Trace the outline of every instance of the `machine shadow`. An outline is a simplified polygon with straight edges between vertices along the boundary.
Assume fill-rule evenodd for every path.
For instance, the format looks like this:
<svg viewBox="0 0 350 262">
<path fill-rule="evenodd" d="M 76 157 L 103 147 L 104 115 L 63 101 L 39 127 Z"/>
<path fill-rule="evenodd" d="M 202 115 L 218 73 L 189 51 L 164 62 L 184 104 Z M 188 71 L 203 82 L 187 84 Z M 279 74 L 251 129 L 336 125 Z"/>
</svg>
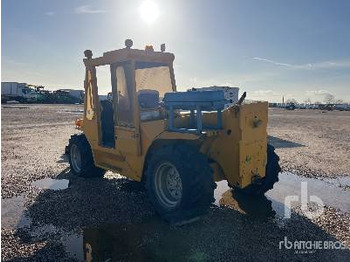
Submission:
<svg viewBox="0 0 350 262">
<path fill-rule="evenodd" d="M 159 218 L 155 213 L 147 198 L 146 193 L 141 184 L 124 178 L 111 179 L 104 178 L 82 179 L 73 175 L 67 170 L 56 177 L 70 180 L 69 187 L 64 190 L 47 190 L 42 192 L 28 209 L 32 222 L 31 226 L 28 230 L 45 225 L 51 225 L 65 232 L 79 232 L 82 240 L 78 245 L 84 252 L 84 259 L 88 261 L 125 261 L 145 261 L 149 260 L 162 261 L 171 261 L 194 260 L 198 261 L 217 260 L 279 260 L 294 259 L 302 261 L 317 260 L 346 260 L 350 255 L 350 250 L 307 250 L 307 252 L 287 248 L 279 243 L 286 238 L 290 241 L 300 240 L 309 241 L 336 241 L 338 240 L 304 217 L 294 213 L 292 218 L 282 223 L 276 218 L 271 206 L 271 201 L 264 197 L 256 199 L 248 198 L 241 194 L 229 190 L 224 193 L 219 207 L 213 205 L 210 209 L 208 215 L 196 222 L 178 227 L 170 225 Z M 52 244 L 59 238 L 47 234 L 36 238 L 30 237 L 29 233 L 19 229 L 17 234 L 25 244 L 37 241 L 49 240 L 48 244 L 42 249 L 33 254 L 27 261 L 40 260 L 50 252 L 63 254 L 62 246 Z"/>
<path fill-rule="evenodd" d="M 67 154 L 63 154 L 59 157 L 61 158 L 56 162 L 59 163 L 69 163 L 69 159 Z"/>
<path fill-rule="evenodd" d="M 269 143 L 276 148 L 288 148 L 301 147 L 305 147 L 305 145 L 291 141 L 287 140 L 272 136 L 268 136 L 268 143 Z"/>
</svg>

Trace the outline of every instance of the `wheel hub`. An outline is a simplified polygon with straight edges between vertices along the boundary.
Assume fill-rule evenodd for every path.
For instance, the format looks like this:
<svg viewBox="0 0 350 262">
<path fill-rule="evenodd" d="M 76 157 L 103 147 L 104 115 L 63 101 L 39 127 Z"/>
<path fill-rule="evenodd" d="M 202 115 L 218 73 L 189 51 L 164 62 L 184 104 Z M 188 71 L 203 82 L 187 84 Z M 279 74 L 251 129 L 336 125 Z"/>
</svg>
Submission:
<svg viewBox="0 0 350 262">
<path fill-rule="evenodd" d="M 165 162 L 159 166 L 156 172 L 155 177 L 155 191 L 158 199 L 160 203 L 164 206 L 168 208 L 173 208 L 178 205 L 181 200 L 182 196 L 182 182 L 181 177 L 175 166 L 169 162 Z"/>
<path fill-rule="evenodd" d="M 179 174 L 175 168 L 172 168 L 168 171 L 166 181 L 167 183 L 167 187 L 172 197 L 176 198 L 174 199 L 179 199 L 181 196 L 182 190 L 182 186 L 181 179 Z"/>
<path fill-rule="evenodd" d="M 81 170 L 81 155 L 80 150 L 76 144 L 74 144 L 71 146 L 70 155 L 72 167 L 73 168 L 75 172 L 79 173 Z"/>
</svg>

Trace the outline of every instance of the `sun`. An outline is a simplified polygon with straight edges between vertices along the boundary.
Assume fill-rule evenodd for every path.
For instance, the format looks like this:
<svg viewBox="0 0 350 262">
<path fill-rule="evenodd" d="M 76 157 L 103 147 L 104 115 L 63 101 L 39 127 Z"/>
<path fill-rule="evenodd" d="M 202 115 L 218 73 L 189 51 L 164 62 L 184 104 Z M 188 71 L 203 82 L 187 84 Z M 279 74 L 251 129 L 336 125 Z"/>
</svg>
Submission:
<svg viewBox="0 0 350 262">
<path fill-rule="evenodd" d="M 143 2 L 140 7 L 139 10 L 141 17 L 145 22 L 150 24 L 154 22 L 158 18 L 159 14 L 159 10 L 157 5 L 152 1 L 147 0 Z"/>
</svg>

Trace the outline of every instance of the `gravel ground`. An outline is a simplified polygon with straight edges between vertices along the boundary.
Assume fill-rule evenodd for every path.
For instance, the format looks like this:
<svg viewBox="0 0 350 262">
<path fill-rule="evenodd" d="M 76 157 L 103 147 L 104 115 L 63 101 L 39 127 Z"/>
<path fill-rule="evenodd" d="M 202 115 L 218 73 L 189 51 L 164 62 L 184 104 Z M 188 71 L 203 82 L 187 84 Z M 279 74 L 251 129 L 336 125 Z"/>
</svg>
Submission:
<svg viewBox="0 0 350 262">
<path fill-rule="evenodd" d="M 144 190 L 139 183 L 133 182 L 109 171 L 103 179 L 91 179 L 85 180 L 72 175 L 62 154 L 70 135 L 75 132 L 73 122 L 81 113 L 82 106 L 52 105 L 18 105 L 14 106 L 2 106 L 2 164 L 1 168 L 2 196 L 2 216 L 6 210 L 5 205 L 14 206 L 13 217 L 16 223 L 12 224 L 2 217 L 1 245 L 2 261 L 75 261 L 84 259 L 83 246 L 88 259 L 90 247 L 99 256 L 94 259 L 100 261 L 114 261 L 165 260 L 216 261 L 249 260 L 265 261 L 270 260 L 329 261 L 350 261 L 350 249 L 314 250 L 290 250 L 279 244 L 286 238 L 290 241 L 300 240 L 311 241 L 341 241 L 350 247 L 350 214 L 327 206 L 321 217 L 311 220 L 305 217 L 298 207 L 294 207 L 292 218 L 286 220 L 277 216 L 271 201 L 265 197 L 255 200 L 240 197 L 231 190 L 225 191 L 220 201 L 220 206 L 212 206 L 208 215 L 197 222 L 179 227 L 170 226 L 159 219 L 148 201 Z M 274 109 L 270 110 L 269 129 L 270 138 L 276 146 L 284 169 L 300 175 L 322 178 L 333 178 L 348 175 L 350 168 L 348 160 L 349 150 L 350 112 L 292 111 Z M 53 178 L 62 181 L 69 180 L 68 188 L 60 190 L 39 189 L 31 183 L 44 178 Z"/>
<path fill-rule="evenodd" d="M 350 111 L 344 111 L 299 110 L 288 111 L 284 109 L 269 109 L 269 121 L 268 132 L 274 142 L 275 138 L 282 139 L 281 143 L 277 140 L 277 152 L 281 159 L 282 168 L 287 171 L 310 177 L 325 177 L 332 178 L 342 176 L 349 176 L 350 172 L 350 166 L 349 162 L 350 152 Z"/>
</svg>

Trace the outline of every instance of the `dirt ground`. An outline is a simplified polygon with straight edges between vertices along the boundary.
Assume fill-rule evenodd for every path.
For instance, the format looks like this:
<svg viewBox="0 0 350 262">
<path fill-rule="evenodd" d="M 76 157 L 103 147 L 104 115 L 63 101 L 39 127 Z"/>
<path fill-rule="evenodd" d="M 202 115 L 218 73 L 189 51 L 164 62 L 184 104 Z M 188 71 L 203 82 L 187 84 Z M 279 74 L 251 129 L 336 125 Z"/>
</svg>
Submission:
<svg viewBox="0 0 350 262">
<path fill-rule="evenodd" d="M 108 171 L 104 178 L 82 179 L 71 174 L 66 160 L 62 155 L 70 135 L 75 132 L 73 121 L 82 114 L 82 106 L 72 105 L 2 105 L 1 120 L 1 151 L 2 222 L 1 227 L 1 245 L 2 261 L 78 261 L 93 257 L 95 261 L 230 261 L 234 260 L 275 261 L 287 260 L 310 261 L 350 261 L 350 206 L 327 204 L 321 217 L 308 219 L 298 206 L 293 207 L 291 219 L 283 219 L 279 211 L 285 206 L 270 195 L 256 199 L 247 198 L 219 183 L 215 202 L 210 209 L 209 214 L 197 222 L 181 226 L 171 226 L 160 219 L 151 206 L 141 185 Z M 317 110 L 295 110 L 269 109 L 269 131 L 270 139 L 281 159 L 280 164 L 286 172 L 280 182 L 282 186 L 297 184 L 292 176 L 300 176 L 316 183 L 324 183 L 324 189 L 334 193 L 335 204 L 350 198 L 349 187 L 350 112 L 324 112 Z M 330 243 L 344 243 L 345 248 L 302 249 L 288 248 L 288 241 L 319 241 Z M 340 183 L 327 183 L 334 180 Z"/>
<path fill-rule="evenodd" d="M 271 141 L 276 142 L 277 151 L 281 159 L 282 167 L 286 170 L 302 175 L 317 177 L 328 177 L 349 176 L 350 172 L 350 165 L 349 161 L 350 155 L 350 111 L 344 111 L 299 110 L 289 111 L 282 109 L 269 109 L 269 121 L 268 134 L 272 137 Z"/>
</svg>

